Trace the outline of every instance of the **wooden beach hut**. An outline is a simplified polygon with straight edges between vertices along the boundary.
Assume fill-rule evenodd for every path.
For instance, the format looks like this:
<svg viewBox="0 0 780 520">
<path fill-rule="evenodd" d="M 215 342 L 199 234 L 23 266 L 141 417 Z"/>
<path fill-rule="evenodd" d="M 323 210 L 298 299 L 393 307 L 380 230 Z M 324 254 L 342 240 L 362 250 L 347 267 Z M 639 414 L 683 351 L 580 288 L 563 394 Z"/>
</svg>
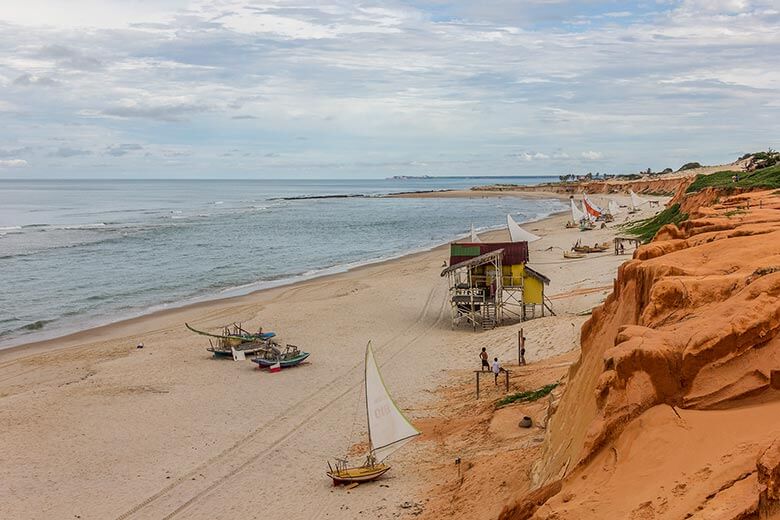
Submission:
<svg viewBox="0 0 780 520">
<path fill-rule="evenodd" d="M 475 328 L 490 329 L 508 320 L 524 320 L 544 315 L 546 311 L 553 314 L 549 299 L 544 294 L 545 287 L 551 280 L 528 266 L 528 242 L 474 243 L 456 243 L 450 244 L 450 264 L 440 275 L 448 278 L 449 298 L 453 326 L 465 322 Z"/>
</svg>

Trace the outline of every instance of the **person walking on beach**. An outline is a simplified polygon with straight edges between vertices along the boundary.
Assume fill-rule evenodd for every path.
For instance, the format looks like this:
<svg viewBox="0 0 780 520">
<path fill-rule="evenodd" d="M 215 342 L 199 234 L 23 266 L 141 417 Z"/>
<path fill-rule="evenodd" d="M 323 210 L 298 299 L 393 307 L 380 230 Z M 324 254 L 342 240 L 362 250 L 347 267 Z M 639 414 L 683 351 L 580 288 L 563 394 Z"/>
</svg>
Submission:
<svg viewBox="0 0 780 520">
<path fill-rule="evenodd" d="M 485 347 L 483 347 L 479 356 L 480 356 L 481 362 L 481 369 L 482 371 L 487 370 L 485 369 L 490 370 L 490 366 L 488 362 L 488 355 Z"/>
<path fill-rule="evenodd" d="M 492 371 L 494 374 L 494 380 L 496 386 L 497 384 L 497 379 L 499 374 L 502 369 L 498 360 L 498 358 L 494 358 L 494 360 L 492 364 Z"/>
</svg>

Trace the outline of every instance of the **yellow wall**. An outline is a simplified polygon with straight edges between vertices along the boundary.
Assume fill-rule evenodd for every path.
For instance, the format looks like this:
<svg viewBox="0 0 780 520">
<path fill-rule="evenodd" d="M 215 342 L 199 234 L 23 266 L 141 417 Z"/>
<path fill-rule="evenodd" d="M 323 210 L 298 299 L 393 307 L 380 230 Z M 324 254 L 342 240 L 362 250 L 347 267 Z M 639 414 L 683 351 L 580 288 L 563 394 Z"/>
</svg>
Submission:
<svg viewBox="0 0 780 520">
<path fill-rule="evenodd" d="M 537 304 L 541 305 L 543 302 L 543 294 L 544 286 L 543 282 L 535 278 L 525 274 L 524 264 L 517 264 L 513 265 L 502 265 L 502 284 L 505 286 L 524 286 L 524 299 L 526 304 Z M 492 266 L 480 266 L 473 271 L 478 275 L 488 275 L 488 285 L 492 282 L 494 274 L 494 270 Z"/>
<path fill-rule="evenodd" d="M 530 276 L 526 276 L 524 282 L 523 300 L 527 304 L 537 304 L 541 305 L 543 302 L 543 293 L 544 285 L 542 281 Z"/>
</svg>

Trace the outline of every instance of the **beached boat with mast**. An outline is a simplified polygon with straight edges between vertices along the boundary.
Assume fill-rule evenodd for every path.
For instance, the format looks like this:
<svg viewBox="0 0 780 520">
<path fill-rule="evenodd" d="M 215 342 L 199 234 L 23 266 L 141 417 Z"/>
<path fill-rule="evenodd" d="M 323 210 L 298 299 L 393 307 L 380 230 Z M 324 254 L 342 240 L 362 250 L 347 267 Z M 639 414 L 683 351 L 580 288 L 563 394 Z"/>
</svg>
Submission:
<svg viewBox="0 0 780 520">
<path fill-rule="evenodd" d="M 185 322 L 185 327 L 191 331 L 209 338 L 209 346 L 206 351 L 212 352 L 214 356 L 228 357 L 233 355 L 233 351 L 241 351 L 245 354 L 256 354 L 268 348 L 269 340 L 277 335 L 273 332 L 262 332 L 262 328 L 256 333 L 251 333 L 242 328 L 240 324 L 235 323 L 230 326 L 223 327 L 222 334 L 216 334 L 203 331 L 194 328 Z M 211 338 L 216 339 L 213 343 Z"/>
<path fill-rule="evenodd" d="M 364 465 L 350 467 L 346 458 L 340 459 L 332 466 L 329 461 L 327 474 L 335 484 L 345 484 L 372 481 L 385 473 L 391 468 L 384 461 L 387 457 L 420 433 L 411 423 L 394 402 L 385 386 L 369 342 L 366 348 L 364 381 L 368 434 L 368 451 Z"/>
</svg>

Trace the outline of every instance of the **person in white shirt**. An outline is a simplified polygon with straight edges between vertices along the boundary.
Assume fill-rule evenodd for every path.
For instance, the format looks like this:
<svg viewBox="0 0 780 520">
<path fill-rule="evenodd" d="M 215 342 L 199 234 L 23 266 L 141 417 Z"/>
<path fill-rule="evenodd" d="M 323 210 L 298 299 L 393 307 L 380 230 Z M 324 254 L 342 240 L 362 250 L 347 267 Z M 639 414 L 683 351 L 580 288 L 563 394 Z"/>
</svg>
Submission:
<svg viewBox="0 0 780 520">
<path fill-rule="evenodd" d="M 498 358 L 494 358 L 494 360 L 492 364 L 492 371 L 494 374 L 494 381 L 497 386 L 497 379 L 500 372 L 502 370 L 500 364 L 498 360 Z"/>
</svg>

